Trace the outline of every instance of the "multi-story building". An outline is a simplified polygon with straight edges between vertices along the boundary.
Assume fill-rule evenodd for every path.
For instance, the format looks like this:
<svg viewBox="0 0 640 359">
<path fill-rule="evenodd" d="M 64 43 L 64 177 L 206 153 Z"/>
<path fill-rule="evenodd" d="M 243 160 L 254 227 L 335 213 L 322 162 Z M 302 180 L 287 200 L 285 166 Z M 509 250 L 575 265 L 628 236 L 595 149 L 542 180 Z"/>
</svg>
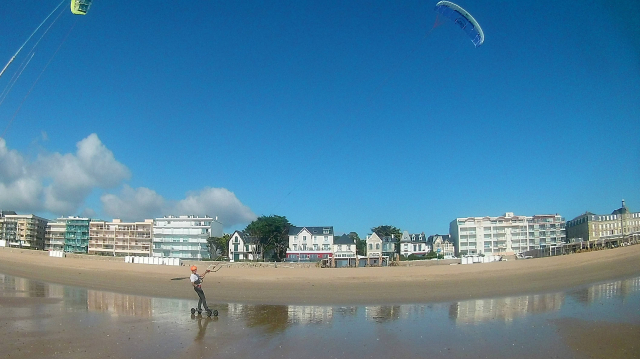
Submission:
<svg viewBox="0 0 640 359">
<path fill-rule="evenodd" d="M 457 218 L 450 223 L 450 235 L 454 243 L 456 255 L 473 255 L 482 254 L 505 255 L 559 245 L 566 242 L 565 225 L 565 219 L 557 214 L 550 215 L 516 216 L 509 211 L 504 216 L 494 217 L 477 217 Z"/>
<path fill-rule="evenodd" d="M 366 245 L 366 265 L 376 266 L 381 265 L 388 265 L 389 260 L 396 260 L 396 246 L 399 245 L 398 240 L 393 235 L 381 237 L 375 232 L 367 237 L 365 241 Z"/>
<path fill-rule="evenodd" d="M 58 218 L 55 222 L 48 222 L 46 230 L 46 237 L 44 241 L 44 249 L 51 250 L 62 250 L 68 253 L 88 253 L 89 239 L 89 227 L 90 219 L 70 216 Z"/>
<path fill-rule="evenodd" d="M 160 218 L 156 218 L 153 228 L 153 246 L 152 250 L 153 256 L 164 257 L 170 257 L 188 259 L 210 259 L 207 240 L 210 237 L 222 237 L 223 233 L 223 224 L 219 222 L 217 217 L 213 218 L 208 216 L 183 215 L 181 216 L 167 216 Z"/>
<path fill-rule="evenodd" d="M 587 212 L 567 222 L 566 229 L 568 240 L 572 242 L 577 241 L 589 241 L 608 240 L 618 238 L 626 240 L 631 239 L 640 240 L 640 212 L 632 212 L 628 210 L 623 199 L 621 208 L 614 210 L 610 215 L 599 215 Z"/>
<path fill-rule="evenodd" d="M 317 261 L 323 259 L 330 259 L 333 255 L 332 249 L 334 242 L 334 232 L 332 226 L 318 227 L 295 227 L 293 226 L 289 228 L 289 242 L 286 257 L 288 261 Z"/>
<path fill-rule="evenodd" d="M 65 245 L 66 226 L 66 222 L 59 219 L 58 220 L 50 222 L 47 225 L 46 233 L 45 238 L 45 244 L 44 249 L 48 251 L 64 251 Z"/>
<path fill-rule="evenodd" d="M 6 247 L 11 240 L 15 242 L 16 232 L 16 225 L 15 221 L 5 219 L 5 215 L 15 215 L 17 212 L 9 211 L 0 211 L 0 247 Z"/>
<path fill-rule="evenodd" d="M 424 256 L 432 250 L 431 244 L 427 242 L 427 238 L 423 232 L 418 234 L 411 234 L 410 235 L 408 231 L 404 231 L 400 240 L 400 254 L 406 258 L 410 255 Z"/>
<path fill-rule="evenodd" d="M 153 225 L 153 219 L 147 219 L 143 222 L 123 222 L 119 219 L 114 219 L 110 222 L 96 220 L 92 220 L 89 224 L 89 241 L 88 254 L 94 254 L 116 256 L 151 256 L 151 252 Z"/>
<path fill-rule="evenodd" d="M 353 267 L 357 266 L 356 243 L 355 238 L 352 237 L 346 234 L 334 238 L 333 251 L 333 255 L 335 263 L 335 267 Z"/>
<path fill-rule="evenodd" d="M 3 212 L 2 217 L 2 224 L 1 233 L 3 242 L 5 246 L 39 250 L 44 250 L 45 237 L 48 220 L 32 214 L 25 215 L 17 214 L 14 212 Z"/>
<path fill-rule="evenodd" d="M 453 258 L 455 255 L 455 248 L 453 243 L 450 239 L 450 235 L 441 235 L 435 234 L 437 235 L 431 235 L 428 239 L 428 243 L 432 245 L 432 249 L 438 256 L 442 256 L 445 259 Z"/>
</svg>

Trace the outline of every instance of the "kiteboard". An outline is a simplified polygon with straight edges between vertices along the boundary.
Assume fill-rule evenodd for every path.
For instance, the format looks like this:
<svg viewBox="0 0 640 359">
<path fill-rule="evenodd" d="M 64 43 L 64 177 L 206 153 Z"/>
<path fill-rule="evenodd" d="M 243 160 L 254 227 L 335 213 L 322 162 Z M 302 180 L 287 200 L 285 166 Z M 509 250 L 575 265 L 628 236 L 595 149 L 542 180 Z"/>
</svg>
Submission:
<svg viewBox="0 0 640 359">
<path fill-rule="evenodd" d="M 210 310 L 205 313 L 207 313 L 207 317 L 211 317 L 212 316 L 216 317 L 218 316 L 218 312 L 217 310 L 213 310 L 213 311 Z M 191 308 L 191 314 L 194 315 L 197 313 L 199 315 L 203 314 L 202 313 L 201 309 L 199 312 L 196 308 Z"/>
</svg>

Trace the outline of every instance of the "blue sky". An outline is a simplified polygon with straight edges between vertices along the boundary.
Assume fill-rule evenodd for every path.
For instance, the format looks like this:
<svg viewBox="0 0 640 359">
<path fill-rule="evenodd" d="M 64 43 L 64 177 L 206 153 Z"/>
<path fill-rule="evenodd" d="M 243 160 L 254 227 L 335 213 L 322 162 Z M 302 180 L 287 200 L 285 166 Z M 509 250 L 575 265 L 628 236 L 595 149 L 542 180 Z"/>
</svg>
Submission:
<svg viewBox="0 0 640 359">
<path fill-rule="evenodd" d="M 391 225 L 413 233 L 447 233 L 450 220 L 468 216 L 495 216 L 510 212 L 521 215 L 558 213 L 570 219 L 584 212 L 611 213 L 624 198 L 632 211 L 640 211 L 640 30 L 637 26 L 640 6 L 637 1 L 528 1 L 458 1 L 483 27 L 486 42 L 477 49 L 458 27 L 447 21 L 434 29 L 436 1 L 203 1 L 196 4 L 176 1 L 95 1 L 87 16 L 72 16 L 66 3 L 49 20 L 57 19 L 39 43 L 28 66 L 21 68 L 48 23 L 34 36 L 0 79 L 0 90 L 11 88 L 0 105 L 0 209 L 41 215 L 48 218 L 71 215 L 138 220 L 170 214 L 219 215 L 227 232 L 242 228 L 258 215 L 284 215 L 296 226 L 333 226 L 337 234 L 354 231 L 364 238 L 374 226 Z M 44 18 L 59 4 L 58 0 L 4 0 L 0 6 L 0 60 L 3 66 Z M 13 87 L 11 77 L 21 72 Z"/>
</svg>

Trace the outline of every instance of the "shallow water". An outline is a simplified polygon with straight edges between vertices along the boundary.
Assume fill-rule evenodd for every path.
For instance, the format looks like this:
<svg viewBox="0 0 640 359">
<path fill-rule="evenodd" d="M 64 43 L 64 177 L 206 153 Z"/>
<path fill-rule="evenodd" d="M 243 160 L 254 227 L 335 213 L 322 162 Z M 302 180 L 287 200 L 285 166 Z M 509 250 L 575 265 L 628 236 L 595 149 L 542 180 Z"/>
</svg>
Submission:
<svg viewBox="0 0 640 359">
<path fill-rule="evenodd" d="M 191 316 L 190 309 L 196 302 L 195 292 L 193 301 L 133 296 L 44 283 L 0 274 L 0 350 L 4 357 L 39 358 L 208 358 L 397 358 L 639 358 L 640 351 L 640 277 L 576 288 L 564 292 L 444 303 L 374 306 L 290 306 L 223 304 L 209 305 L 219 311 L 219 318 Z"/>
</svg>

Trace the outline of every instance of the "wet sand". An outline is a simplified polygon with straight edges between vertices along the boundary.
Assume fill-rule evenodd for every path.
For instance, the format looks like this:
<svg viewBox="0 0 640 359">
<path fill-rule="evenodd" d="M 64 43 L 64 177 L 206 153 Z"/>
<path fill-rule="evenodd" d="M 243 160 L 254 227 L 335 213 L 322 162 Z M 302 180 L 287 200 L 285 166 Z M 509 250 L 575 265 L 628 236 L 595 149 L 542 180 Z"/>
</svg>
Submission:
<svg viewBox="0 0 640 359">
<path fill-rule="evenodd" d="M 220 317 L 189 316 L 189 310 L 195 303 L 195 297 L 188 300 L 146 297 L 52 284 L 0 274 L 0 341 L 3 355 L 8 358 L 139 358 L 143 359 L 186 358 L 295 358 L 302 354 L 307 358 L 436 358 L 515 358 L 527 359 L 550 358 L 639 358 L 640 350 L 637 339 L 640 334 L 640 277 L 608 281 L 552 293 L 423 304 L 342 306 L 214 304 Z"/>
<path fill-rule="evenodd" d="M 465 265 L 407 266 L 375 268 L 290 268 L 283 266 L 276 268 L 224 267 L 218 272 L 207 275 L 203 285 L 208 301 L 216 303 L 336 305 L 393 304 L 439 302 L 557 291 L 586 284 L 640 275 L 640 245 L 547 258 Z M 59 258 L 50 256 L 45 252 L 3 248 L 0 252 L 0 273 L 47 282 L 126 294 L 165 298 L 193 299 L 195 295 L 188 279 L 190 272 L 188 266 L 167 266 L 124 263 L 124 260 L 105 260 L 90 256 Z M 198 267 L 204 270 L 209 263 L 203 261 Z"/>
</svg>

